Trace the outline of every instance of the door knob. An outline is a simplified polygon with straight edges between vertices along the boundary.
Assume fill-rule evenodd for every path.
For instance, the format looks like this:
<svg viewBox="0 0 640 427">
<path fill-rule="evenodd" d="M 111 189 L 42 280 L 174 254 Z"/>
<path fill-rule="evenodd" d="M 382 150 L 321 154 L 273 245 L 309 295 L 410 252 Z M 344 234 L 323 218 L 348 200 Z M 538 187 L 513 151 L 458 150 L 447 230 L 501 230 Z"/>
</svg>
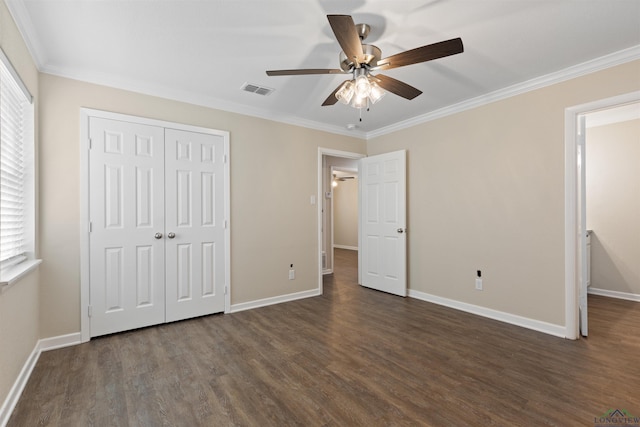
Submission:
<svg viewBox="0 0 640 427">
<path fill-rule="evenodd" d="M 163 235 L 161 234 L 163 233 L 158 232 L 156 234 L 155 232 L 155 236 L 154 234 L 155 239 L 161 239 Z"/>
<path fill-rule="evenodd" d="M 168 233 L 167 237 L 170 239 L 173 239 L 175 237 L 175 233 L 173 232 L 169 232 L 171 233 Z"/>
<path fill-rule="evenodd" d="M 403 228 L 399 228 L 398 227 L 397 232 L 401 234 L 404 233 L 404 229 Z"/>
</svg>

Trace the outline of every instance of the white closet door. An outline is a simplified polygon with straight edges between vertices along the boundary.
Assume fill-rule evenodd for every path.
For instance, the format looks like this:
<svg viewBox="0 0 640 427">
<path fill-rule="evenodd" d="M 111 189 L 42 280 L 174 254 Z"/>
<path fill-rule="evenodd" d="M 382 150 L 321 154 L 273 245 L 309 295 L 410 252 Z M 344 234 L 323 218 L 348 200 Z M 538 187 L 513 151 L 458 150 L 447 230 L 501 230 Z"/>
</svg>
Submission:
<svg viewBox="0 0 640 427">
<path fill-rule="evenodd" d="M 166 199 L 165 220 L 167 236 L 166 243 L 166 322 L 225 311 L 225 254 L 224 193 L 225 189 L 224 148 L 224 138 L 220 136 L 172 129 L 166 129 L 165 134 Z"/>
<path fill-rule="evenodd" d="M 95 336 L 162 323 L 165 315 L 164 239 L 155 235 L 164 231 L 164 128 L 91 117 L 90 122 L 90 214 L 90 335 Z"/>
</svg>

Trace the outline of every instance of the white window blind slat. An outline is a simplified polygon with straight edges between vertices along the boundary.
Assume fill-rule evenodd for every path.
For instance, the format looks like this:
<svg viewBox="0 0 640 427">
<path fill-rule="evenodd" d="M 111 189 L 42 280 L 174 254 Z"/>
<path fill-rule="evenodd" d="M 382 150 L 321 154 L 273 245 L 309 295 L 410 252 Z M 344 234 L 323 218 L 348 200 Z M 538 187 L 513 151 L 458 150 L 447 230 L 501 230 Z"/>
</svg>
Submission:
<svg viewBox="0 0 640 427">
<path fill-rule="evenodd" d="M 26 251 L 25 244 L 25 173 L 24 150 L 24 128 L 26 108 L 30 101 L 25 95 L 21 82 L 17 82 L 13 72 L 6 66 L 4 62 L 0 60 L 0 264 L 24 255 Z"/>
</svg>

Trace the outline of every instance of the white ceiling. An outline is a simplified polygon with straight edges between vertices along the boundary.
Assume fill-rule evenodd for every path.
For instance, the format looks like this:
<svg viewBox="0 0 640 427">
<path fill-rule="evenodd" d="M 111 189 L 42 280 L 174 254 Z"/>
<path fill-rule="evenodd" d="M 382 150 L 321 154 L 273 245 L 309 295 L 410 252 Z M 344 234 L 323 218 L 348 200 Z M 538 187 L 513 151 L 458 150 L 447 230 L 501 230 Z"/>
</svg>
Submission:
<svg viewBox="0 0 640 427">
<path fill-rule="evenodd" d="M 5 0 L 41 71 L 73 78 L 330 131 L 364 137 L 407 121 L 611 54 L 631 52 L 638 57 L 640 42 L 640 0 L 435 0 L 413 1 L 389 0 L 170 0 Z M 327 14 L 351 14 L 356 23 L 368 23 L 372 28 L 367 42 L 380 47 L 383 58 L 409 49 L 461 36 L 466 52 L 453 56 L 384 72 L 425 92 L 411 101 L 390 94 L 362 114 L 363 122 L 358 122 L 358 110 L 339 104 L 322 108 L 323 101 L 348 75 L 327 75 L 267 77 L 265 69 L 338 68 L 339 49 L 326 18 Z M 270 96 L 262 96 L 239 90 L 245 82 L 276 89 Z M 349 123 L 358 125 L 355 130 L 346 130 Z"/>
</svg>

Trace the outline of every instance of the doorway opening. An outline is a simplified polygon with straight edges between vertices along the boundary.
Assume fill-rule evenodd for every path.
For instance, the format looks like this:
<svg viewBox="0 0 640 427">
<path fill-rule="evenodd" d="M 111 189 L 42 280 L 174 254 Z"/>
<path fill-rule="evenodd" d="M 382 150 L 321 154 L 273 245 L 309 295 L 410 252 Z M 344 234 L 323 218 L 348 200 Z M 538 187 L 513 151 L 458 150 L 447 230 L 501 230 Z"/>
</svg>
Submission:
<svg viewBox="0 0 640 427">
<path fill-rule="evenodd" d="M 590 280 L 589 267 L 587 230 L 588 222 L 586 215 L 587 211 L 586 172 L 587 167 L 586 152 L 587 123 L 590 117 L 594 118 L 603 111 L 640 102 L 640 91 L 630 93 L 565 109 L 565 271 L 566 337 L 570 339 L 576 339 L 581 335 L 587 336 L 588 330 L 587 286 Z M 593 232 L 590 236 L 593 243 Z"/>
<path fill-rule="evenodd" d="M 343 249 L 358 251 L 358 239 L 360 234 L 358 188 L 358 167 L 359 159 L 364 158 L 364 154 L 319 148 L 318 155 L 318 260 L 319 269 L 318 285 L 321 294 L 323 289 L 323 275 L 333 273 L 335 265 L 334 247 L 336 243 Z M 354 195 L 356 199 L 354 204 Z"/>
<path fill-rule="evenodd" d="M 640 142 L 640 103 L 630 103 L 586 114 L 585 152 L 586 156 L 585 178 L 587 245 L 586 274 L 587 314 L 594 310 L 607 311 L 619 306 L 622 310 L 620 316 L 635 304 L 618 300 L 640 301 L 640 265 L 637 261 L 640 257 L 640 224 L 637 220 L 640 216 Z M 596 331 L 612 327 L 612 322 L 589 323 L 589 330 Z"/>
<path fill-rule="evenodd" d="M 332 166 L 331 198 L 325 200 L 330 203 L 331 208 L 330 219 L 330 233 L 328 245 L 330 255 L 330 261 L 329 270 L 333 270 L 336 264 L 341 258 L 335 256 L 335 249 L 355 251 L 357 255 L 358 248 L 358 207 L 359 203 L 358 186 L 359 185 L 358 174 L 357 161 L 353 160 L 354 164 L 351 168 Z M 335 158 L 327 157 L 327 162 L 333 162 Z"/>
</svg>

